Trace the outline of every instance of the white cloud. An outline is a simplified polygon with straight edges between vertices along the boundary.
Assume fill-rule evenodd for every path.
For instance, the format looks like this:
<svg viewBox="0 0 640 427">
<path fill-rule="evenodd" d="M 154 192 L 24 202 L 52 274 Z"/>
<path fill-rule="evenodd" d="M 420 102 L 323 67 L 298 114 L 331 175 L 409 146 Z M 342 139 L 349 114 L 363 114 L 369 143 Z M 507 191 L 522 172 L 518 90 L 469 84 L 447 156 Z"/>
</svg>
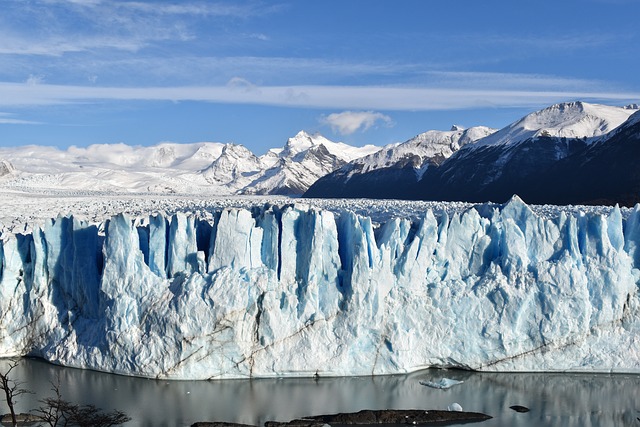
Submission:
<svg viewBox="0 0 640 427">
<path fill-rule="evenodd" d="M 392 124 L 391 118 L 381 113 L 372 111 L 345 111 L 340 113 L 334 113 L 321 117 L 320 122 L 331 126 L 332 130 L 343 135 L 349 135 L 361 129 L 364 132 L 380 121 L 388 126 Z"/>
<path fill-rule="evenodd" d="M 227 87 L 238 90 L 246 92 L 255 91 L 259 88 L 248 80 L 241 77 L 232 77 L 227 83 Z"/>
<path fill-rule="evenodd" d="M 32 85 L 30 86 L 41 84 L 44 82 L 44 76 L 31 74 L 27 79 L 26 82 L 27 85 Z"/>
<path fill-rule="evenodd" d="M 254 90 L 238 90 L 238 86 L 187 86 L 165 87 L 122 87 L 72 86 L 45 84 L 33 85 L 21 83 L 0 83 L 0 107 L 13 106 L 30 106 L 81 103 L 115 100 L 122 101 L 193 101 L 309 108 L 325 108 L 351 110 L 424 111 L 500 107 L 539 107 L 562 101 L 577 100 L 617 103 L 639 102 L 640 93 L 577 91 L 474 89 L 439 88 L 427 87 L 365 86 L 256 86 Z"/>
</svg>

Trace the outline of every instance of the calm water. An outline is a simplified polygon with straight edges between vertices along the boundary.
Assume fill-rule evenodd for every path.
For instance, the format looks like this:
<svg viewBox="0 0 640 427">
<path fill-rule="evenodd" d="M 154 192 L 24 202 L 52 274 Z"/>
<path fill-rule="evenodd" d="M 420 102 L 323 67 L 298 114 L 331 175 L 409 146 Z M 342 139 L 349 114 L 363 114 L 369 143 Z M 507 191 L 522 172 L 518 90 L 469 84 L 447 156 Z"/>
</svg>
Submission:
<svg viewBox="0 0 640 427">
<path fill-rule="evenodd" d="M 640 375 L 572 374 L 495 374 L 458 371 L 429 370 L 407 375 L 375 377 L 236 380 L 208 382 L 204 381 L 162 381 L 133 378 L 53 366 L 37 360 L 22 360 L 13 377 L 26 382 L 24 386 L 36 392 L 36 396 L 25 395 L 20 397 L 17 408 L 23 412 L 37 406 L 37 400 L 51 394 L 49 381 L 59 374 L 63 398 L 78 403 L 92 403 L 104 409 L 121 409 L 134 419 L 125 426 L 188 426 L 195 421 L 225 421 L 261 425 L 268 420 L 286 421 L 300 416 L 355 411 L 363 409 L 443 409 L 457 401 L 465 410 L 483 412 L 495 418 L 477 426 L 640 426 Z M 449 390 L 432 389 L 419 384 L 419 380 L 437 380 L 443 377 L 465 381 Z M 516 413 L 508 407 L 516 404 L 530 407 L 530 413 Z M 7 412 L 6 407 L 1 406 L 0 413 Z M 6 366 L 0 361 L 0 369 Z"/>
</svg>

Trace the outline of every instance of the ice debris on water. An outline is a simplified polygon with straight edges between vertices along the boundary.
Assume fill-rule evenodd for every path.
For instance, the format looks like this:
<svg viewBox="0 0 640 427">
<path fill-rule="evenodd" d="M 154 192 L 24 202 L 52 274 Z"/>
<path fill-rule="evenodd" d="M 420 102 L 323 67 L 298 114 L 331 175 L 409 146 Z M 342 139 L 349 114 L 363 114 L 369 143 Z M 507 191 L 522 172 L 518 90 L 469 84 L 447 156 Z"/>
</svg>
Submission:
<svg viewBox="0 0 640 427">
<path fill-rule="evenodd" d="M 419 381 L 420 384 L 429 387 L 437 389 L 447 389 L 459 384 L 461 384 L 465 381 L 460 381 L 447 378 L 442 378 L 438 381 L 429 381 L 423 380 Z"/>
</svg>

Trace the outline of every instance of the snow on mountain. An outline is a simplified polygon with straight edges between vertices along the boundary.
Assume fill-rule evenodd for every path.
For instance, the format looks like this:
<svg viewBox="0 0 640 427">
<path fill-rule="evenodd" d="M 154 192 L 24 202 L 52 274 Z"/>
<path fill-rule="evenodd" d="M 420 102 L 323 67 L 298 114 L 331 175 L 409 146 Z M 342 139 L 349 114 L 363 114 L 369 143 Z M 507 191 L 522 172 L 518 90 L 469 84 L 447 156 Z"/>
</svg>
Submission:
<svg viewBox="0 0 640 427">
<path fill-rule="evenodd" d="M 65 151 L 60 151 L 59 159 L 65 163 L 71 163 L 85 167 L 90 166 L 106 167 L 108 165 L 127 169 L 140 170 L 147 168 L 171 168 L 189 170 L 194 167 L 203 168 L 218 157 L 222 151 L 224 144 L 218 143 L 194 143 L 190 144 L 162 143 L 148 147 L 127 145 L 119 142 L 119 144 L 96 144 L 85 147 L 71 147 Z"/>
<path fill-rule="evenodd" d="M 430 166 L 437 166 L 462 147 L 492 134 L 495 130 L 487 127 L 479 126 L 466 129 L 454 125 L 450 131 L 427 131 L 401 144 L 391 144 L 372 154 L 353 160 L 331 173 L 325 175 L 314 183 L 305 194 L 305 197 L 395 197 L 405 197 L 403 192 L 411 189 Z"/>
<path fill-rule="evenodd" d="M 490 136 L 481 140 L 471 148 L 479 148 L 490 145 L 513 144 L 540 136 L 544 137 L 589 138 L 596 137 L 607 133 L 621 125 L 636 111 L 635 106 L 620 107 L 586 103 L 580 101 L 556 104 L 542 110 L 532 113 L 502 129 Z"/>
<path fill-rule="evenodd" d="M 450 139 L 461 135 L 458 127 L 449 132 L 428 132 L 402 144 L 386 148 L 375 154 L 355 161 L 320 179 L 305 193 L 304 197 L 361 197 L 472 201 L 477 202 L 489 200 L 504 201 L 514 194 L 528 195 L 535 194 L 535 202 L 540 203 L 544 200 L 545 189 L 539 186 L 540 181 L 531 177 L 542 174 L 556 163 L 583 150 L 603 138 L 607 138 L 636 112 L 637 105 L 621 107 L 599 105 L 580 102 L 571 102 L 551 106 L 542 110 L 532 113 L 496 132 L 486 128 L 477 128 L 469 139 L 478 138 L 472 145 L 461 136 L 459 140 Z M 580 199 L 585 203 L 592 203 L 596 199 Z M 625 204 L 633 201 L 625 196 Z"/>
<path fill-rule="evenodd" d="M 306 131 L 301 131 L 293 137 L 289 138 L 282 151 L 278 153 L 280 158 L 289 158 L 296 161 L 296 156 L 307 151 L 312 148 L 322 145 L 326 148 L 327 152 L 339 159 L 346 162 L 359 158 L 378 151 L 380 147 L 373 145 L 367 145 L 360 147 L 353 146 L 339 142 L 334 142 L 319 134 L 309 135 Z"/>
<path fill-rule="evenodd" d="M 319 178 L 331 172 L 344 164 L 342 160 L 331 154 L 324 145 L 314 145 L 303 151 L 298 153 L 292 158 L 280 157 L 277 163 L 263 173 L 261 177 L 252 182 L 243 192 L 243 194 L 270 194 L 299 195 L 303 193 Z"/>
<path fill-rule="evenodd" d="M 570 104 L 555 106 L 531 115 L 504 130 L 486 138 L 475 145 L 463 148 L 438 167 L 427 172 L 422 180 L 414 189 L 410 198 L 423 198 L 429 200 L 462 200 L 474 202 L 490 200 L 501 202 L 516 194 L 533 203 L 574 204 L 620 204 L 628 206 L 638 203 L 640 191 L 640 176 L 637 165 L 640 160 L 640 122 L 637 110 L 609 107 Z M 498 144 L 500 134 L 504 135 L 520 128 L 512 140 Z M 550 127 L 534 128 L 543 124 L 553 124 L 554 132 L 545 133 Z M 619 127 L 612 118 L 629 117 Z M 517 136 L 536 135 L 522 140 Z M 567 117 L 563 125 L 558 116 Z M 523 127 L 523 123 L 528 125 L 528 131 L 522 131 Z M 557 137 L 575 133 L 575 137 Z M 598 136 L 604 129 L 610 132 Z M 484 143 L 489 138 L 494 143 Z M 589 114 L 576 114 L 585 111 Z"/>
<path fill-rule="evenodd" d="M 361 147 L 355 147 L 342 143 L 333 142 L 318 134 L 312 136 L 301 130 L 298 134 L 288 140 L 282 150 L 276 151 L 272 150 L 262 157 L 264 163 L 272 165 L 240 192 L 244 194 L 268 194 L 301 195 L 315 182 L 320 178 L 330 173 L 343 165 L 347 162 L 379 150 L 379 147 L 368 145 Z"/>
<path fill-rule="evenodd" d="M 163 143 L 148 147 L 119 144 L 97 144 L 86 147 L 71 147 L 66 150 L 43 146 L 30 146 L 15 148 L 0 148 L 0 159 L 3 163 L 3 187 L 35 192 L 76 192 L 107 193 L 111 192 L 194 193 L 217 195 L 242 193 L 249 194 L 281 194 L 298 195 L 305 191 L 314 181 L 350 160 L 377 150 L 375 146 L 353 147 L 346 144 L 333 142 L 319 135 L 310 136 L 303 131 L 288 140 L 284 147 L 269 150 L 265 155 L 258 157 L 242 145 L 215 143 L 197 143 L 189 144 Z"/>
<path fill-rule="evenodd" d="M 280 158 L 280 154 L 283 149 L 281 148 L 273 148 L 268 150 L 265 154 L 259 157 L 261 162 L 267 169 L 272 167 L 278 162 Z"/>
<path fill-rule="evenodd" d="M 252 181 L 262 170 L 263 166 L 259 158 L 254 155 L 250 150 L 241 145 L 231 144 L 226 144 L 219 157 L 206 168 L 201 173 L 209 183 L 229 188 L 231 194 L 244 187 Z"/>
<path fill-rule="evenodd" d="M 131 146 L 124 144 L 97 144 L 86 147 L 70 147 L 66 150 L 44 146 L 30 146 L 11 148 L 0 148 L 0 158 L 11 162 L 16 170 L 11 179 L 3 181 L 4 188 L 35 192 L 156 192 L 164 193 L 183 192 L 196 188 L 216 194 L 220 191 L 211 187 L 204 179 L 198 176 L 198 171 L 208 166 L 221 154 L 224 144 L 203 142 L 190 144 L 164 143 L 149 147 Z"/>
<path fill-rule="evenodd" d="M 628 123 L 628 124 L 633 125 L 634 125 L 640 122 L 640 111 L 637 111 L 629 118 Z"/>
<path fill-rule="evenodd" d="M 353 161 L 354 169 L 361 173 L 365 173 L 373 170 L 391 167 L 402 167 L 408 165 L 422 170 L 424 163 L 439 164 L 463 146 L 492 134 L 496 130 L 482 126 L 474 127 L 467 129 L 454 125 L 450 131 L 443 131 L 431 130 L 420 134 L 404 143 L 387 146 L 377 152 Z"/>
<path fill-rule="evenodd" d="M 640 259 L 640 206 L 623 213 L 617 206 L 602 213 L 557 210 L 549 217 L 541 216 L 516 197 L 504 205 L 478 205 L 448 214 L 446 204 L 422 211 L 419 219 L 396 217 L 376 225 L 370 216 L 359 216 L 349 210 L 327 211 L 302 204 L 258 205 L 251 209 L 227 208 L 206 211 L 207 217 L 184 213 L 130 217 L 120 214 L 101 224 L 90 224 L 68 216 L 51 219 L 29 233 L 3 234 L 0 243 L 0 357 L 31 355 L 62 365 L 153 378 L 196 379 L 296 376 L 351 376 L 404 373 L 428 367 L 458 368 L 486 371 L 561 371 L 640 372 L 640 296 L 637 284 Z"/>
</svg>

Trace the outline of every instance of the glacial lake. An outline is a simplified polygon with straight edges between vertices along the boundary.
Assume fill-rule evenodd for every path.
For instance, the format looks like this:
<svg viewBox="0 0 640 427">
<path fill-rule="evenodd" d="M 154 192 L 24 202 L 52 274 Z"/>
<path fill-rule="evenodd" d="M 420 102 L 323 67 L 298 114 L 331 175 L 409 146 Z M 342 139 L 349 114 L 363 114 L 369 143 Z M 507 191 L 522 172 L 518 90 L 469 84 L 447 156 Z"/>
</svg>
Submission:
<svg viewBox="0 0 640 427">
<path fill-rule="evenodd" d="M 120 409 L 133 418 L 126 426 L 173 427 L 188 426 L 197 421 L 224 421 L 260 425 L 269 420 L 287 421 L 297 417 L 372 409 L 445 409 L 455 401 L 468 411 L 483 412 L 495 418 L 472 426 L 605 426 L 640 425 L 640 375 L 622 374 L 532 373 L 480 373 L 452 370 L 427 370 L 405 375 L 338 378 L 270 379 L 207 381 L 171 381 L 134 378 L 76 369 L 58 367 L 39 360 L 23 359 L 13 372 L 13 378 L 24 382 L 24 387 L 34 391 L 36 395 L 21 395 L 18 400 L 17 410 L 26 411 L 38 405 L 38 399 L 51 395 L 51 380 L 59 376 L 63 398 L 76 403 L 93 404 L 105 410 Z M 437 381 L 444 377 L 465 382 L 446 390 L 434 389 L 421 385 L 419 381 Z M 522 405 L 531 409 L 529 413 L 519 413 L 509 409 L 513 405 Z M 9 412 L 2 400 L 0 413 Z M 0 368 L 6 368 L 6 361 L 0 361 Z"/>
</svg>

